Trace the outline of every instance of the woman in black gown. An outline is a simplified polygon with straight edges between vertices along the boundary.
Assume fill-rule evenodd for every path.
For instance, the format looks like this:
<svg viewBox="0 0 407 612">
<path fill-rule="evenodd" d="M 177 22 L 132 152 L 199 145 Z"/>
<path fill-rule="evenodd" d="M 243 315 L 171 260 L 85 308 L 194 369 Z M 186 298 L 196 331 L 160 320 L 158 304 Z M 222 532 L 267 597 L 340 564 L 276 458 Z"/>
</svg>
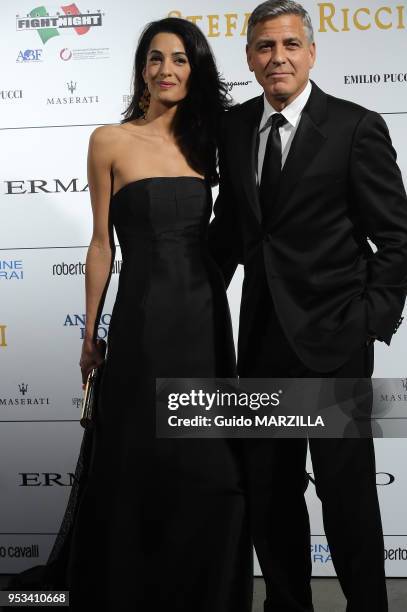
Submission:
<svg viewBox="0 0 407 612">
<path fill-rule="evenodd" d="M 101 360 L 94 334 L 109 280 L 114 251 L 112 229 L 116 230 L 123 258 L 117 295 L 112 315 L 95 431 L 84 436 L 76 473 L 77 477 L 56 543 L 46 566 L 43 581 L 49 587 L 70 589 L 71 609 L 93 605 L 100 611 L 157 610 L 172 612 L 249 612 L 251 608 L 251 549 L 236 441 L 213 439 L 156 439 L 155 434 L 155 377 L 234 377 L 235 359 L 230 318 L 223 279 L 207 250 L 206 233 L 211 211 L 211 186 L 216 183 L 217 126 L 220 114 L 228 106 L 226 88 L 220 79 L 206 38 L 194 24 L 180 19 L 168 18 L 149 24 L 142 34 L 135 57 L 134 96 L 122 124 L 95 129 L 89 142 L 88 175 L 95 226 L 87 257 L 86 280 L 87 329 L 81 357 L 82 379 Z"/>
</svg>

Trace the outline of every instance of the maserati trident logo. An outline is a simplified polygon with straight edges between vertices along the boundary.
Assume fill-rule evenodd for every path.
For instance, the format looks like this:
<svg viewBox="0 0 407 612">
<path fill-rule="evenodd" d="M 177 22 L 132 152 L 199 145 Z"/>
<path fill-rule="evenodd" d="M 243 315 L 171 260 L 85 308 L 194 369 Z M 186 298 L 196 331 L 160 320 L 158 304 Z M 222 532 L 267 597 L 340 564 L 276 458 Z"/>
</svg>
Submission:
<svg viewBox="0 0 407 612">
<path fill-rule="evenodd" d="M 68 92 L 69 91 L 72 95 L 76 90 L 77 86 L 77 82 L 73 82 L 71 79 L 71 81 L 67 83 Z"/>
<path fill-rule="evenodd" d="M 20 393 L 24 396 L 26 393 L 28 389 L 28 385 L 26 383 L 22 383 L 18 385 L 18 386 Z"/>
</svg>

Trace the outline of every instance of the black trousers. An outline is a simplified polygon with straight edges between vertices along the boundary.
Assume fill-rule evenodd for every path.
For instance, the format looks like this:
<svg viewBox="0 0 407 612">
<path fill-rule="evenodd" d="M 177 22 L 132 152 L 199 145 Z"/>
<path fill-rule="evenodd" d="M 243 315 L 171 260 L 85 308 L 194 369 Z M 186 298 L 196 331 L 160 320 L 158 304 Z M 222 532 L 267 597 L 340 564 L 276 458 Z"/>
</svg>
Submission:
<svg viewBox="0 0 407 612">
<path fill-rule="evenodd" d="M 305 489 L 304 482 L 308 441 L 312 461 L 317 495 L 322 503 L 324 527 L 336 572 L 347 601 L 347 612 L 384 612 L 388 611 L 384 566 L 384 544 L 376 484 L 376 472 L 373 440 L 369 438 L 325 439 L 245 439 L 245 462 L 247 474 L 253 540 L 266 585 L 265 612 L 313 612 L 311 588 L 310 526 L 304 495 Z M 361 347 L 350 356 L 348 361 L 336 371 L 323 374 L 311 371 L 301 362 L 289 344 L 278 321 L 266 283 L 261 300 L 256 299 L 258 311 L 255 318 L 255 328 L 251 329 L 247 358 L 240 358 L 240 377 L 371 377 L 373 370 L 373 345 Z"/>
</svg>

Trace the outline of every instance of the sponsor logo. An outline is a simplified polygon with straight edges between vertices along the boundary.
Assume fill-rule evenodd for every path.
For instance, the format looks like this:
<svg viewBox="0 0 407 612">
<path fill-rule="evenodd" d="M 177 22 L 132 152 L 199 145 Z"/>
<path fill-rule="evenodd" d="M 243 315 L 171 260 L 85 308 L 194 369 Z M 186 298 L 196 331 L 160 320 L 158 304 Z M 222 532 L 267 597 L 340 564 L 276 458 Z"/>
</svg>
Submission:
<svg viewBox="0 0 407 612">
<path fill-rule="evenodd" d="M 382 472 L 377 472 L 376 475 L 376 485 L 379 486 L 388 486 L 394 483 L 396 479 L 394 475 L 390 473 Z M 308 473 L 308 478 L 311 483 L 315 485 L 315 478 L 313 474 L 312 473 Z"/>
<path fill-rule="evenodd" d="M 45 486 L 49 487 L 54 486 L 59 486 L 70 487 L 75 481 L 75 475 L 72 473 L 67 473 L 63 475 L 59 473 L 51 473 L 47 472 L 37 473 L 33 472 L 27 473 L 23 472 L 19 472 L 20 480 L 19 486 L 23 487 L 36 486 Z"/>
<path fill-rule="evenodd" d="M 251 13 L 249 12 L 239 13 L 235 12 L 220 14 L 198 15 L 183 15 L 181 11 L 177 10 L 173 10 L 168 13 L 168 17 L 177 17 L 186 19 L 200 26 L 208 37 L 221 37 L 246 36 L 247 32 L 248 21 Z"/>
<path fill-rule="evenodd" d="M 76 407 L 74 408 L 81 409 L 82 407 L 82 402 L 83 402 L 82 398 L 72 398 L 72 405 Z"/>
<path fill-rule="evenodd" d="M 63 32 L 69 31 L 74 32 L 79 36 L 87 34 L 91 28 L 102 26 L 102 17 L 104 16 L 100 9 L 91 12 L 89 9 L 85 14 L 81 12 L 75 3 L 69 5 L 61 6 L 61 12 L 57 11 L 51 16 L 45 6 L 39 6 L 34 9 L 24 17 L 16 15 L 16 27 L 17 31 L 37 31 L 38 34 L 43 44 L 52 38 L 58 36 Z"/>
<path fill-rule="evenodd" d="M 22 260 L 0 260 L 0 280 L 23 280 L 24 277 L 23 262 Z"/>
<path fill-rule="evenodd" d="M 38 544 L 33 544 L 29 545 L 24 546 L 18 545 L 0 546 L 0 558 L 18 558 L 22 557 L 37 558 L 39 557 L 39 548 Z"/>
<path fill-rule="evenodd" d="M 26 396 L 29 387 L 27 383 L 21 381 L 17 386 L 19 392 L 22 397 L 7 397 L 0 397 L 0 406 L 40 406 L 50 405 L 49 397 L 43 397 L 27 395 L 27 398 Z"/>
<path fill-rule="evenodd" d="M 313 563 L 326 564 L 332 561 L 330 550 L 328 543 L 321 543 L 317 542 L 319 543 L 311 544 L 311 557 Z M 399 548 L 385 548 L 384 555 L 385 561 L 407 561 L 407 548 L 397 547 Z"/>
<path fill-rule="evenodd" d="M 5 185 L 5 195 L 11 195 L 43 193 L 59 193 L 63 192 L 78 193 L 88 191 L 88 185 L 79 182 L 80 178 L 72 178 L 70 179 L 54 179 L 48 180 L 40 179 L 18 180 L 4 181 Z"/>
<path fill-rule="evenodd" d="M 98 48 L 74 49 L 64 48 L 60 50 L 59 56 L 62 61 L 79 60 L 93 60 L 108 59 L 110 56 L 110 48 L 106 47 L 102 47 Z"/>
<path fill-rule="evenodd" d="M 77 89 L 77 82 L 71 81 L 66 84 L 67 90 L 72 95 L 68 96 L 52 96 L 47 98 L 46 105 L 52 105 L 59 106 L 57 105 L 78 104 L 92 104 L 99 103 L 99 99 L 98 95 L 85 95 L 87 96 L 79 95 L 73 95 Z"/>
<path fill-rule="evenodd" d="M 80 339 L 84 339 L 85 335 L 86 315 L 84 314 L 67 314 L 64 322 L 63 326 L 79 328 L 80 334 Z M 101 315 L 97 332 L 97 337 L 100 339 L 106 339 L 108 333 L 111 317 L 111 313 L 105 313 Z"/>
<path fill-rule="evenodd" d="M 60 52 L 60 58 L 64 61 L 68 61 L 71 59 L 73 54 L 72 53 L 68 48 L 63 48 Z"/>
<path fill-rule="evenodd" d="M 403 548 L 399 547 L 400 548 L 386 548 L 384 557 L 386 561 L 407 561 L 407 548 Z"/>
<path fill-rule="evenodd" d="M 52 276 L 76 276 L 85 274 L 86 264 L 82 262 L 73 263 L 69 263 L 61 262 L 52 266 Z"/>
<path fill-rule="evenodd" d="M 17 56 L 16 63 L 23 63 L 42 62 L 42 55 L 43 49 L 27 49 L 23 51 L 21 49 Z"/>
<path fill-rule="evenodd" d="M 328 563 L 333 561 L 332 560 L 329 545 L 321 543 L 317 543 L 315 544 L 311 544 L 311 557 L 313 563 L 319 563 L 324 564 Z"/>
<path fill-rule="evenodd" d="M 375 73 L 377 74 L 366 74 L 344 75 L 344 85 L 365 85 L 386 84 L 384 85 L 394 84 L 407 83 L 407 73 L 387 73 L 381 74 Z"/>
<path fill-rule="evenodd" d="M 28 390 L 28 385 L 24 383 L 22 383 L 18 385 L 18 386 L 20 393 L 24 396 Z"/>
<path fill-rule="evenodd" d="M 7 326 L 5 325 L 1 325 L 0 323 L 0 348 L 8 346 L 7 345 L 6 336 L 6 332 Z"/>
<path fill-rule="evenodd" d="M 69 92 L 72 94 L 74 93 L 77 87 L 77 83 L 75 81 L 75 83 L 71 80 L 70 82 L 66 84 Z"/>
<path fill-rule="evenodd" d="M 70 263 L 62 262 L 57 264 L 53 264 L 52 269 L 52 276 L 77 276 L 84 275 L 86 270 L 86 263 L 80 261 L 75 263 Z M 121 269 L 122 264 L 122 260 L 115 260 L 112 267 L 112 274 L 119 274 Z"/>
<path fill-rule="evenodd" d="M 248 86 L 248 85 L 253 82 L 251 80 L 247 81 L 227 81 L 228 90 L 231 91 L 232 91 L 234 87 L 239 87 Z"/>
<path fill-rule="evenodd" d="M 364 6 L 348 8 L 340 8 L 333 2 L 318 3 L 319 11 L 319 32 L 346 32 L 352 30 L 367 31 L 373 29 L 385 30 L 398 29 L 406 29 L 405 21 L 406 13 L 406 9 L 404 5 L 384 5 L 377 8 Z"/>
<path fill-rule="evenodd" d="M 15 89 L 13 90 L 0 90 L 0 100 L 3 101 L 9 101 L 21 99 L 23 98 L 23 90 L 19 89 Z"/>
<path fill-rule="evenodd" d="M 405 378 L 400 380 L 400 385 L 399 392 L 387 393 L 382 393 L 380 396 L 380 402 L 389 404 L 393 404 L 399 402 L 407 402 L 407 379 Z"/>
<path fill-rule="evenodd" d="M 364 6 L 354 7 L 338 7 L 336 2 L 318 2 L 319 13 L 318 18 L 319 26 L 318 31 L 323 33 L 330 32 L 345 32 L 353 30 L 364 31 L 375 29 L 384 31 L 393 29 L 406 30 L 406 5 L 399 4 L 395 6 L 390 4 L 372 8 Z M 251 12 L 242 13 L 232 12 L 221 14 L 193 15 L 183 15 L 181 10 L 173 10 L 168 13 L 169 17 L 181 17 L 199 25 L 208 37 L 225 37 L 242 36 L 246 37 L 248 22 Z"/>
<path fill-rule="evenodd" d="M 388 486 L 394 483 L 395 481 L 395 476 L 392 474 L 384 472 L 377 472 L 376 475 L 376 485 L 379 486 Z"/>
</svg>

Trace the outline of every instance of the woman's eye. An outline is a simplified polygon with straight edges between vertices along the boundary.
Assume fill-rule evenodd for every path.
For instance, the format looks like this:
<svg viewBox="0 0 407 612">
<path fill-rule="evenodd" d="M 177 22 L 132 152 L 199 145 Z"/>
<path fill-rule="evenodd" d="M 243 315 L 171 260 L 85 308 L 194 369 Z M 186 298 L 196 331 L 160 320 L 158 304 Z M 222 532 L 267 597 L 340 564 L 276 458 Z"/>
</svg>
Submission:
<svg viewBox="0 0 407 612">
<path fill-rule="evenodd" d="M 159 57 L 157 55 L 156 57 L 152 56 L 150 59 L 150 62 L 157 62 L 161 61 Z"/>
<path fill-rule="evenodd" d="M 178 58 L 174 61 L 177 63 L 184 64 L 186 63 L 186 60 L 182 58 Z"/>
</svg>

